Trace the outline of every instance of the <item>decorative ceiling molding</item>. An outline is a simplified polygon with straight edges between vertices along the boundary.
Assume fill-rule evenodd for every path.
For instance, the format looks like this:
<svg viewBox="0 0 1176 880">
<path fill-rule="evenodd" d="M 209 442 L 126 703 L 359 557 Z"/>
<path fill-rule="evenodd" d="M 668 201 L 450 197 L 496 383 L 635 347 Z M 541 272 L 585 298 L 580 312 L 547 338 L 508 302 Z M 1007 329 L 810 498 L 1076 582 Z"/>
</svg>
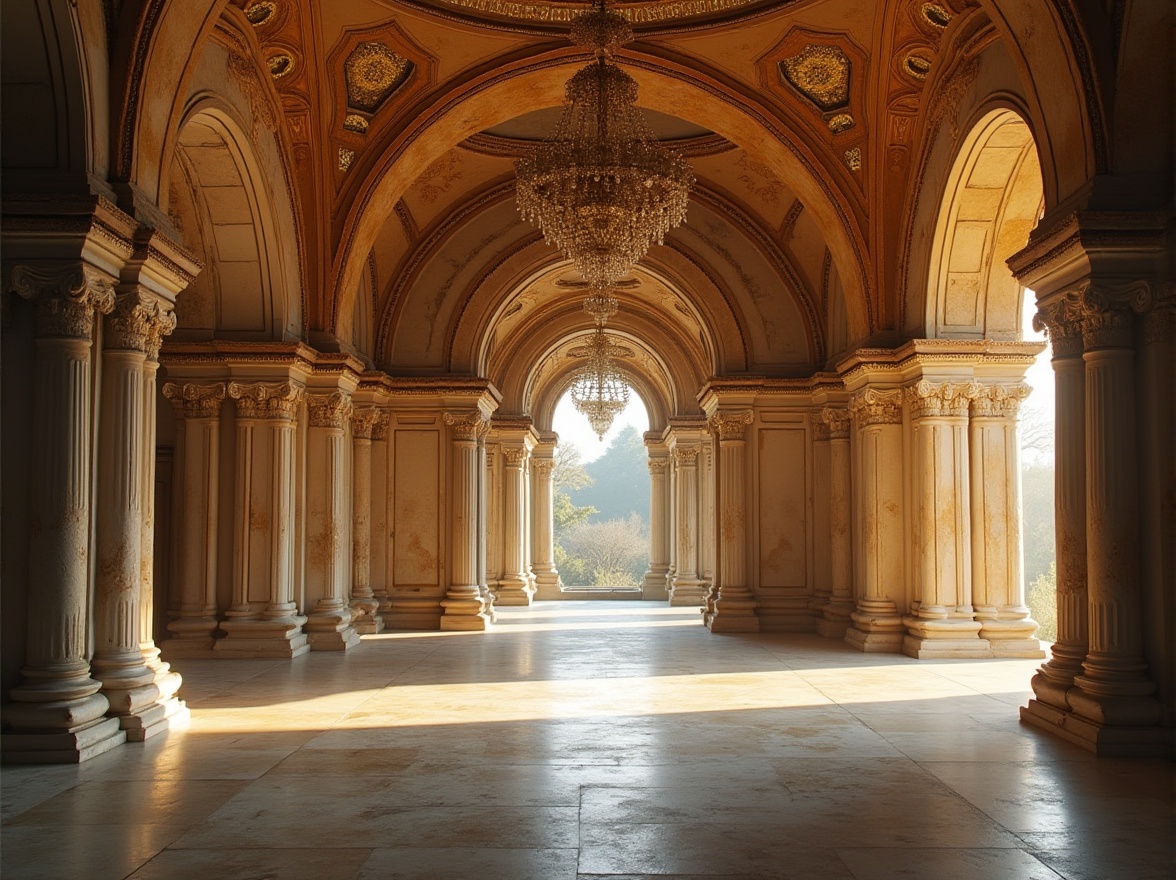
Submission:
<svg viewBox="0 0 1176 880">
<path fill-rule="evenodd" d="M 348 104 L 349 108 L 371 114 L 376 112 L 383 103 L 412 73 L 413 63 L 380 42 L 363 42 L 353 49 L 344 63 L 344 71 Z"/>
<path fill-rule="evenodd" d="M 464 149 L 482 155 L 504 158 L 516 159 L 528 154 L 540 141 L 502 137 L 482 132 L 469 137 L 458 146 Z M 719 155 L 737 149 L 734 144 L 717 134 L 661 141 L 688 158 L 698 158 Z"/>
</svg>

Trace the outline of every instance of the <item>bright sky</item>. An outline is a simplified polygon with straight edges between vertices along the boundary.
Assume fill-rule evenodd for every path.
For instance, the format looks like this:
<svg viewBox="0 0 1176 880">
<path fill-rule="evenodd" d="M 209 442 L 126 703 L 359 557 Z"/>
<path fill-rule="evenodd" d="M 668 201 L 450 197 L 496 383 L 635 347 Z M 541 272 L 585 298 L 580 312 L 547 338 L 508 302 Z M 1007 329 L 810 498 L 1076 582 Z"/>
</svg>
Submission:
<svg viewBox="0 0 1176 880">
<path fill-rule="evenodd" d="M 1036 363 L 1027 371 L 1026 381 L 1034 390 L 1022 406 L 1022 421 L 1033 413 L 1041 413 L 1046 423 L 1052 425 L 1054 417 L 1054 375 L 1051 363 L 1051 350 L 1048 346 L 1043 352 L 1038 355 Z M 1034 331 L 1032 324 L 1032 318 L 1036 310 L 1035 296 L 1032 291 L 1025 290 L 1023 312 L 1023 338 L 1027 341 L 1045 341 L 1045 334 Z M 1052 459 L 1052 449 L 1048 458 Z"/>
<path fill-rule="evenodd" d="M 576 411 L 568 393 L 558 403 L 553 420 L 553 429 L 559 436 L 561 443 L 571 442 L 580 450 L 583 463 L 593 461 L 602 455 L 612 441 L 626 425 L 633 425 L 640 434 L 650 430 L 648 415 L 644 405 L 637 393 L 631 389 L 629 404 L 625 410 L 615 418 L 611 428 L 602 441 L 598 439 L 585 417 Z"/>
</svg>

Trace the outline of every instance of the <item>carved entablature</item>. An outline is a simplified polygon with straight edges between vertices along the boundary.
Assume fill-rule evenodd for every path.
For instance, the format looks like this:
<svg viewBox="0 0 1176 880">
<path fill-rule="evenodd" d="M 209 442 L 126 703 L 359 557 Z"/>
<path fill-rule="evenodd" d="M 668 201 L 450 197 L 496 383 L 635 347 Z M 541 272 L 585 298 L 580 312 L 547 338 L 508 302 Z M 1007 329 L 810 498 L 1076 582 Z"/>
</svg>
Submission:
<svg viewBox="0 0 1176 880">
<path fill-rule="evenodd" d="M 954 383 L 948 382 L 936 383 L 921 379 L 915 386 L 904 389 L 906 398 L 911 408 L 912 417 L 917 419 L 938 417 L 943 418 L 965 418 L 969 415 L 971 386 L 969 383 Z"/>
<path fill-rule="evenodd" d="M 95 313 L 108 314 L 114 309 L 115 299 L 113 281 L 102 273 L 82 263 L 74 263 L 63 266 L 39 267 L 20 265 L 13 268 L 9 284 L 11 290 L 24 299 L 36 300 L 38 309 L 37 324 L 37 335 L 44 338 L 64 338 L 87 339 L 92 338 Z"/>
<path fill-rule="evenodd" d="M 746 427 L 753 422 L 753 414 L 751 410 L 742 410 L 740 411 L 717 411 L 708 420 L 711 431 L 719 437 L 720 441 L 729 441 L 742 440 L 744 436 Z"/>
<path fill-rule="evenodd" d="M 678 467 L 695 467 L 700 451 L 699 446 L 678 446 L 673 449 L 671 453 L 675 462 Z"/>
<path fill-rule="evenodd" d="M 298 408 L 303 396 L 303 388 L 288 382 L 278 383 L 252 383 L 248 384 L 232 382 L 228 386 L 228 394 L 236 403 L 238 417 L 245 419 L 274 419 L 291 420 L 296 416 Z"/>
<path fill-rule="evenodd" d="M 105 320 L 104 347 L 113 350 L 144 351 L 153 360 L 157 359 L 163 336 L 168 334 L 177 326 L 174 310 L 170 305 L 149 294 L 137 290 L 117 296 L 114 308 Z"/>
<path fill-rule="evenodd" d="M 487 433 L 490 426 L 483 413 L 477 410 L 468 412 L 444 413 L 444 422 L 452 429 L 454 439 L 459 441 L 474 442 Z"/>
<path fill-rule="evenodd" d="M 225 382 L 205 383 L 186 383 L 166 382 L 162 389 L 163 396 L 171 402 L 176 414 L 177 418 L 196 419 L 215 419 L 219 417 L 221 406 L 226 397 L 227 388 Z"/>
<path fill-rule="evenodd" d="M 1023 383 L 1007 385 L 989 385 L 973 384 L 968 391 L 971 401 L 971 415 L 975 418 L 1016 419 L 1021 404 L 1030 394 L 1031 388 Z"/>
<path fill-rule="evenodd" d="M 885 424 L 902 424 L 902 391 L 896 390 L 882 391 L 870 388 L 863 391 L 854 396 L 850 403 L 849 409 L 858 426 L 863 427 Z"/>
<path fill-rule="evenodd" d="M 340 391 L 334 391 L 328 394 L 309 394 L 307 398 L 309 426 L 313 428 L 328 428 L 343 429 L 347 424 L 352 414 L 352 406 L 350 395 Z"/>
<path fill-rule="evenodd" d="M 851 421 L 851 416 L 848 410 L 835 407 L 826 407 L 821 412 L 821 421 L 826 427 L 829 439 L 848 439 Z"/>
<path fill-rule="evenodd" d="M 374 407 L 361 407 L 355 409 L 351 417 L 351 423 L 353 439 L 364 440 L 369 440 L 373 439 L 374 428 L 382 415 L 381 411 Z"/>
</svg>

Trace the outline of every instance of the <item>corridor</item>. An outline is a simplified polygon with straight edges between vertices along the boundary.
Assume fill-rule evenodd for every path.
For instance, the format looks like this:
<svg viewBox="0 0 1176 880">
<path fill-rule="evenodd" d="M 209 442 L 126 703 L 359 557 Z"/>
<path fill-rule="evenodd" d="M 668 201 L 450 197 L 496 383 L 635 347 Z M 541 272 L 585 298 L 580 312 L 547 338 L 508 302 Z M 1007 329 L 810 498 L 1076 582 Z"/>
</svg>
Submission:
<svg viewBox="0 0 1176 880">
<path fill-rule="evenodd" d="M 698 609 L 604 601 L 550 603 L 503 609 L 490 633 L 397 632 L 366 636 L 352 652 L 316 652 L 291 660 L 186 660 L 183 694 L 193 712 L 190 729 L 117 749 L 80 766 L 4 767 L 2 875 L 8 880 L 51 878 L 374 880 L 574 880 L 593 877 L 888 878 L 1162 878 L 1172 868 L 1172 765 L 1144 760 L 1103 759 L 1017 723 L 1037 660 L 917 661 L 903 656 L 862 654 L 813 634 L 772 633 L 716 636 L 700 625 Z"/>
</svg>

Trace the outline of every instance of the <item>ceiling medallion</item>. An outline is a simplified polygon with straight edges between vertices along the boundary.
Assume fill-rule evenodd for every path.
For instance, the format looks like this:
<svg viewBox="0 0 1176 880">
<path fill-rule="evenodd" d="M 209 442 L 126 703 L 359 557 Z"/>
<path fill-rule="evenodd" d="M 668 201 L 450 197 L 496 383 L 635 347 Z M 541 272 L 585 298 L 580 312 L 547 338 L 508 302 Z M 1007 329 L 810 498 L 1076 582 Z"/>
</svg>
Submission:
<svg viewBox="0 0 1176 880">
<path fill-rule="evenodd" d="M 285 53 L 281 53 L 268 57 L 266 63 L 269 71 L 273 79 L 279 79 L 289 74 L 294 70 L 295 64 L 293 57 Z"/>
<path fill-rule="evenodd" d="M 909 75 L 919 80 L 925 80 L 929 72 L 931 65 L 931 60 L 923 55 L 912 52 L 905 57 L 904 64 L 904 68 Z"/>
<path fill-rule="evenodd" d="M 923 17 L 930 23 L 939 28 L 945 28 L 951 21 L 953 17 L 944 7 L 936 3 L 927 2 L 922 5 L 921 10 Z"/>
<path fill-rule="evenodd" d="M 851 65 L 849 59 L 841 48 L 837 46 L 809 44 L 798 53 L 779 62 L 780 71 L 786 81 L 825 112 L 845 107 L 848 103 Z"/>
<path fill-rule="evenodd" d="M 345 118 L 343 124 L 344 129 L 365 135 L 369 126 L 369 122 L 364 116 L 357 114 L 348 114 Z"/>
<path fill-rule="evenodd" d="M 347 58 L 344 64 L 348 101 L 350 107 L 370 113 L 375 111 L 386 98 L 407 79 L 412 70 L 412 62 L 396 53 L 382 43 L 366 42 L 358 45 Z"/>
<path fill-rule="evenodd" d="M 262 0 L 262 2 L 257 2 L 250 5 L 245 9 L 245 15 L 250 24 L 255 27 L 263 25 L 270 21 L 276 10 L 276 3 L 269 0 Z"/>
<path fill-rule="evenodd" d="M 597 7 L 576 19 L 571 30 L 571 40 L 594 51 L 597 59 L 576 73 L 566 85 L 567 104 L 553 134 L 516 165 L 518 210 L 524 219 L 539 226 L 547 242 L 559 248 L 594 289 L 603 290 L 618 282 L 655 242 L 661 244 L 667 231 L 683 222 L 694 175 L 682 156 L 662 146 L 651 133 L 637 105 L 637 84 L 611 60 L 615 48 L 633 39 L 630 24 L 599 0 Z"/>
<path fill-rule="evenodd" d="M 827 122 L 828 127 L 832 133 L 837 134 L 853 128 L 856 124 L 854 117 L 848 113 L 839 113 L 830 117 Z"/>
</svg>

